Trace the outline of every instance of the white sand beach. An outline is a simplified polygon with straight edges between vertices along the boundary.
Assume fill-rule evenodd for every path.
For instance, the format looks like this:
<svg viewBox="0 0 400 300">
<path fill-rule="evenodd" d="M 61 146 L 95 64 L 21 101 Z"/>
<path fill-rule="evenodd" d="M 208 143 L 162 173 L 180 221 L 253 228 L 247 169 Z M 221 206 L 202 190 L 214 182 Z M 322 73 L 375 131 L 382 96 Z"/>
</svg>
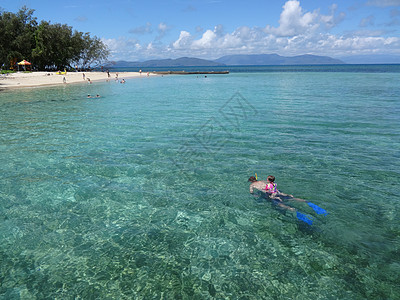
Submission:
<svg viewBox="0 0 400 300">
<path fill-rule="evenodd" d="M 77 83 L 89 83 L 88 79 L 93 82 L 98 81 L 116 80 L 116 72 L 111 72 L 109 78 L 106 72 L 68 72 L 65 74 L 57 74 L 57 72 L 34 72 L 30 73 L 18 72 L 16 73 L 4 74 L 0 75 L 0 89 L 9 88 L 31 87 L 35 87 L 53 85 L 59 85 Z M 118 72 L 118 78 L 119 80 L 137 77 L 147 77 L 147 73 L 131 72 Z M 150 73 L 149 76 L 155 76 L 155 74 Z"/>
</svg>

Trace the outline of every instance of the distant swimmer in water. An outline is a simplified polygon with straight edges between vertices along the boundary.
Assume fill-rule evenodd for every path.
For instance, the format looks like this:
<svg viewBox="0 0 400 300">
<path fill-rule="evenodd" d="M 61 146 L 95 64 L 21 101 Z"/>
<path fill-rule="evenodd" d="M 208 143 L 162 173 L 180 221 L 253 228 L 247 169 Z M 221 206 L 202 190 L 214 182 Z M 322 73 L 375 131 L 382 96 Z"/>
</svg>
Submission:
<svg viewBox="0 0 400 300">
<path fill-rule="evenodd" d="M 89 94 L 88 93 L 87 98 L 94 98 Z"/>
</svg>

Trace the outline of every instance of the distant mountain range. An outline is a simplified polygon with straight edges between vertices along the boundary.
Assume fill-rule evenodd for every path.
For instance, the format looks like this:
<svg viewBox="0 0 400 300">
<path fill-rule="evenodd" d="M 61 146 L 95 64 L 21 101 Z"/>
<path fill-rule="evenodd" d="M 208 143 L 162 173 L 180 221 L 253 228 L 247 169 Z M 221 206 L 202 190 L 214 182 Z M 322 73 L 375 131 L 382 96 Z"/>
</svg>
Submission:
<svg viewBox="0 0 400 300">
<path fill-rule="evenodd" d="M 121 67 L 136 67 L 140 68 L 157 67 L 178 67 L 201 66 L 224 66 L 224 64 L 213 61 L 195 58 L 183 57 L 176 59 L 171 59 L 151 60 L 140 62 L 136 62 L 120 61 L 112 62 L 106 66 L 118 68 Z"/>
<path fill-rule="evenodd" d="M 277 54 L 256 54 L 252 55 L 232 55 L 224 56 L 214 61 L 228 65 L 299 65 L 322 64 L 344 64 L 344 62 L 340 60 L 325 56 L 307 55 L 303 55 L 291 57 L 281 56 Z"/>
<path fill-rule="evenodd" d="M 281 56 L 277 54 L 260 54 L 258 55 L 232 55 L 224 56 L 216 60 L 207 60 L 195 58 L 185 57 L 174 59 L 148 60 L 149 61 L 138 62 L 118 61 L 109 63 L 106 67 L 135 67 L 139 68 L 158 67 L 181 67 L 204 66 L 219 66 L 250 65 L 300 65 L 333 64 L 344 64 L 344 62 L 340 60 L 325 56 L 305 55 L 290 57 Z"/>
<path fill-rule="evenodd" d="M 346 57 L 341 57 L 340 59 L 346 63 L 351 64 L 400 64 L 400 55 L 380 55 L 377 54 L 373 55 L 354 55 Z"/>
</svg>

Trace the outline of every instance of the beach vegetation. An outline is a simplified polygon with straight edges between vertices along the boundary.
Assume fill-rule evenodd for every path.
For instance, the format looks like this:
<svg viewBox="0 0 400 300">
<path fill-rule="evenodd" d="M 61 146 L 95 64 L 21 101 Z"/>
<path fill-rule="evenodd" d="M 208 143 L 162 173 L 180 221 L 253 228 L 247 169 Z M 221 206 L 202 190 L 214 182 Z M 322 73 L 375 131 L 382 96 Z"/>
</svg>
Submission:
<svg viewBox="0 0 400 300">
<path fill-rule="evenodd" d="M 29 57 L 34 46 L 34 34 L 37 25 L 36 18 L 33 17 L 33 10 L 23 7 L 16 14 L 9 12 L 0 11 L 0 64 L 8 67 L 20 60 Z"/>
<path fill-rule="evenodd" d="M 107 59 L 109 51 L 106 45 L 96 36 L 92 37 L 89 33 L 80 32 L 65 24 L 53 24 L 48 21 L 39 21 L 33 16 L 34 10 L 23 6 L 17 13 L 7 12 L 0 10 L 0 65 L 4 69 L 13 69 L 18 61 L 25 59 L 32 63 L 32 67 L 37 70 L 64 69 L 72 69 L 77 66 L 83 69 L 99 65 Z"/>
</svg>

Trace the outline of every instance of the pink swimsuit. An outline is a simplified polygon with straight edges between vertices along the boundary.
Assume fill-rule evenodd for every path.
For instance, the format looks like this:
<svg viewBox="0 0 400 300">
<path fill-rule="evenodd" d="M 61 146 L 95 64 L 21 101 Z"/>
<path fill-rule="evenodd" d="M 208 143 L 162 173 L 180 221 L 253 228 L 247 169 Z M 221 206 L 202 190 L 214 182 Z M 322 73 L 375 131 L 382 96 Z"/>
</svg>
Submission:
<svg viewBox="0 0 400 300">
<path fill-rule="evenodd" d="M 277 188 L 277 184 L 273 183 L 269 183 L 267 184 L 265 189 L 267 193 L 276 193 L 278 192 Z"/>
</svg>

